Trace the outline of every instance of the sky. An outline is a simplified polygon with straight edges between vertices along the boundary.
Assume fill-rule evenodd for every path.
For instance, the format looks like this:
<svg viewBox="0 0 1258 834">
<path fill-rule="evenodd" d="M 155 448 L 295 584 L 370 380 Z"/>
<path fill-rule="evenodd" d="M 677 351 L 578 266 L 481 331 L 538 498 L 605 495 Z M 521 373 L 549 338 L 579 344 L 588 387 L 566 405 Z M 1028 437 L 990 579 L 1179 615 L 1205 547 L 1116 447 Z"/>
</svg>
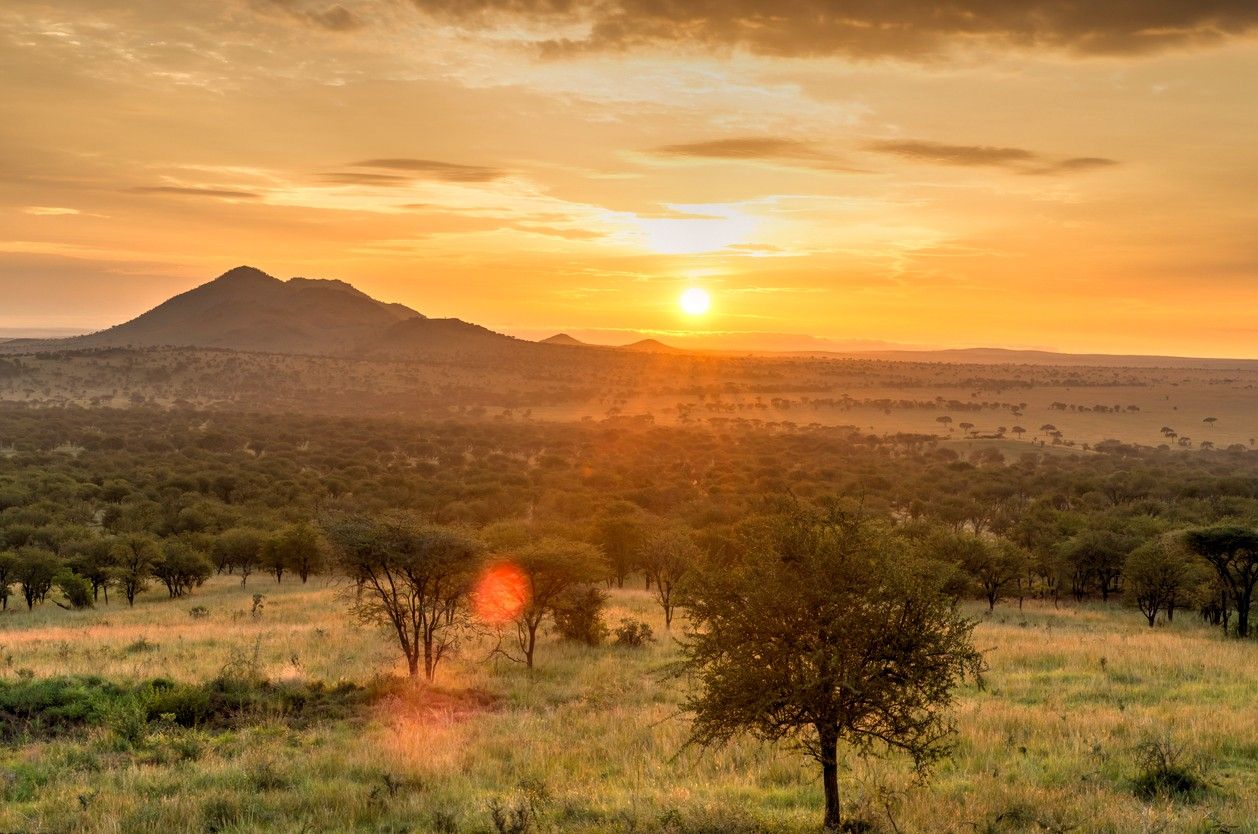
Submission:
<svg viewBox="0 0 1258 834">
<path fill-rule="evenodd" d="M 92 330 L 119 322 L 242 263 L 278 276 L 340 278 L 379 298 L 531 338 L 560 331 L 611 344 L 651 336 L 681 344 L 774 350 L 816 346 L 1002 346 L 1096 352 L 1258 357 L 1258 4 L 1250 0 L 939 0 L 170 0 L 4 0 L 0 23 L 0 333 Z M 707 313 L 687 314 L 677 299 L 696 286 L 712 298 Z"/>
</svg>

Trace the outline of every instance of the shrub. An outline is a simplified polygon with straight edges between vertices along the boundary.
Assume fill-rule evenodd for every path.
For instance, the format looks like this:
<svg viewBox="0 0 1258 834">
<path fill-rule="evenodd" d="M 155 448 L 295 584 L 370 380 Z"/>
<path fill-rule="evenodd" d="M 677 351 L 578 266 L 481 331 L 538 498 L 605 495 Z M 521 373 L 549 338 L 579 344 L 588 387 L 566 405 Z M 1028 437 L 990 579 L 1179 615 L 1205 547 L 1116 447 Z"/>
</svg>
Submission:
<svg viewBox="0 0 1258 834">
<path fill-rule="evenodd" d="M 655 641 L 652 628 L 648 623 L 632 618 L 624 618 L 615 630 L 615 644 L 622 647 L 639 648 Z"/>
<path fill-rule="evenodd" d="M 210 613 L 208 608 L 199 604 L 189 610 L 189 616 L 193 619 L 197 620 L 207 618 Z"/>
<path fill-rule="evenodd" d="M 75 610 L 85 609 L 93 607 L 92 585 L 87 579 L 68 570 L 62 570 L 55 576 L 54 583 L 66 601 L 65 606 Z"/>
<path fill-rule="evenodd" d="M 608 597 L 606 593 L 595 587 L 572 589 L 555 602 L 552 611 L 556 633 L 564 640 L 582 643 L 591 646 L 598 646 L 607 637 L 609 630 L 602 618 Z"/>
<path fill-rule="evenodd" d="M 1135 758 L 1139 772 L 1134 782 L 1134 791 L 1137 796 L 1146 800 L 1162 798 L 1192 801 L 1201 798 L 1208 786 L 1199 765 L 1188 757 L 1182 747 L 1166 736 L 1156 736 L 1142 741 L 1135 747 Z"/>
</svg>

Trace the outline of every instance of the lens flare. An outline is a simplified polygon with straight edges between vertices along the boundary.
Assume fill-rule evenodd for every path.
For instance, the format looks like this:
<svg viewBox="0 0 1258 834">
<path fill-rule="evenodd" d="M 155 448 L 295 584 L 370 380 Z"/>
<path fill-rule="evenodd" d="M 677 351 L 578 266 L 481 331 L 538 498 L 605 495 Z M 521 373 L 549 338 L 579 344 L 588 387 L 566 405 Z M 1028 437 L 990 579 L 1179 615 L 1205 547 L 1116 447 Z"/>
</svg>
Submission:
<svg viewBox="0 0 1258 834">
<path fill-rule="evenodd" d="M 502 562 L 488 567 L 478 580 L 472 595 L 473 606 L 476 617 L 485 624 L 500 625 L 515 620 L 529 601 L 529 588 L 527 578 L 517 566 L 508 562 Z"/>
</svg>

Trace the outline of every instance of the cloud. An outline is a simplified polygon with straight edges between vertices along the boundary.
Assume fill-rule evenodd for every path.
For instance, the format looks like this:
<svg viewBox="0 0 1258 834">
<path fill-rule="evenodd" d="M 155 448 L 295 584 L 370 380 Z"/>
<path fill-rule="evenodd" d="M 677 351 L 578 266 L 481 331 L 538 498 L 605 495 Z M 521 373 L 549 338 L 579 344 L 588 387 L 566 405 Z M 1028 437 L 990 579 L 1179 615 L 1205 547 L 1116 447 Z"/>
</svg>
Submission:
<svg viewBox="0 0 1258 834">
<path fill-rule="evenodd" d="M 758 53 L 788 56 L 846 55 L 856 57 L 929 57 L 965 45 L 1050 49 L 1088 55 L 1126 55 L 1210 44 L 1253 33 L 1258 26 L 1258 4 L 1250 0 L 1118 0 L 1086 2 L 1075 0 L 948 0 L 748 0 L 410 0 L 424 13 L 471 28 L 504 28 L 521 22 L 536 26 L 543 46 L 553 52 L 626 49 L 642 45 L 686 43 L 701 47 L 743 48 Z M 560 27 L 573 31 L 567 38 L 552 35 Z"/>
<path fill-rule="evenodd" d="M 506 176 L 506 172 L 496 168 L 456 164 L 424 159 L 400 158 L 390 159 L 370 159 L 352 163 L 349 167 L 362 168 L 370 168 L 405 172 L 413 178 L 424 178 L 463 183 L 476 183 L 489 182 Z M 400 177 L 396 174 L 386 175 L 364 174 L 363 177 L 386 176 Z"/>
<path fill-rule="evenodd" d="M 957 145 L 921 140 L 885 140 L 868 143 L 865 149 L 915 161 L 955 166 L 1008 168 L 1025 174 L 1044 175 L 1066 174 L 1098 169 L 1119 164 L 1116 160 L 1098 157 L 1077 157 L 1054 161 L 1036 152 L 1021 148 L 971 145 Z"/>
<path fill-rule="evenodd" d="M 1042 175 L 1090 171 L 1114 166 L 1120 163 L 1116 160 L 1098 157 L 1077 157 L 1063 160 L 1037 169 L 1028 170 L 1023 173 Z"/>
<path fill-rule="evenodd" d="M 775 137 L 740 137 L 660 146 L 651 151 L 654 155 L 666 157 L 740 161 L 762 161 L 797 164 L 822 170 L 856 172 L 861 170 L 845 163 L 837 157 L 818 148 L 814 144 L 804 141 Z"/>
<path fill-rule="evenodd" d="M 23 209 L 23 213 L 35 216 L 59 216 L 76 215 L 81 213 L 78 209 L 63 207 L 35 206 L 31 206 Z"/>
<path fill-rule="evenodd" d="M 261 195 L 251 192 L 211 188 L 166 186 L 147 186 L 126 189 L 127 193 L 140 194 L 165 194 L 206 197 L 228 199 L 258 199 Z"/>
<path fill-rule="evenodd" d="M 901 141 L 880 141 L 867 144 L 867 149 L 904 158 L 950 165 L 971 166 L 1008 165 L 1036 160 L 1037 155 L 1025 149 L 982 146 L 953 145 L 928 141 L 905 140 Z"/>
<path fill-rule="evenodd" d="M 256 6 L 264 11 L 276 10 L 285 14 L 295 20 L 310 26 L 334 32 L 351 32 L 363 28 L 364 24 L 360 17 L 348 9 L 338 4 L 319 9 L 311 9 L 299 0 L 255 0 Z"/>
</svg>

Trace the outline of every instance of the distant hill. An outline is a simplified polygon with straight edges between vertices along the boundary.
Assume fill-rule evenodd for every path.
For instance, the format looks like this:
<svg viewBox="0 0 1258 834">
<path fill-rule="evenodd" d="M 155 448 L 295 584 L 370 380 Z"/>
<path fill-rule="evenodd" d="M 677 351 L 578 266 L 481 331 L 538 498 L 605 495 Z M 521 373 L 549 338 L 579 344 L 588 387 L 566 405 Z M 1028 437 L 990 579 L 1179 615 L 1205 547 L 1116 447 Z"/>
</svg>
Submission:
<svg viewBox="0 0 1258 834">
<path fill-rule="evenodd" d="M 649 353 L 685 353 L 682 349 L 670 346 L 652 338 L 649 338 L 621 346 L 620 350 Z"/>
<path fill-rule="evenodd" d="M 419 313 L 403 305 L 380 302 L 342 281 L 299 278 L 282 281 L 252 267 L 240 266 L 225 273 L 214 280 L 172 298 L 132 320 L 103 331 L 65 339 L 15 340 L 7 345 L 55 348 L 186 346 L 289 353 L 337 353 L 355 349 L 399 322 L 423 318 Z"/>
<path fill-rule="evenodd" d="M 565 333 L 560 333 L 538 341 L 541 344 L 545 344 L 567 346 L 590 346 L 589 344 L 573 337 Z"/>
</svg>

